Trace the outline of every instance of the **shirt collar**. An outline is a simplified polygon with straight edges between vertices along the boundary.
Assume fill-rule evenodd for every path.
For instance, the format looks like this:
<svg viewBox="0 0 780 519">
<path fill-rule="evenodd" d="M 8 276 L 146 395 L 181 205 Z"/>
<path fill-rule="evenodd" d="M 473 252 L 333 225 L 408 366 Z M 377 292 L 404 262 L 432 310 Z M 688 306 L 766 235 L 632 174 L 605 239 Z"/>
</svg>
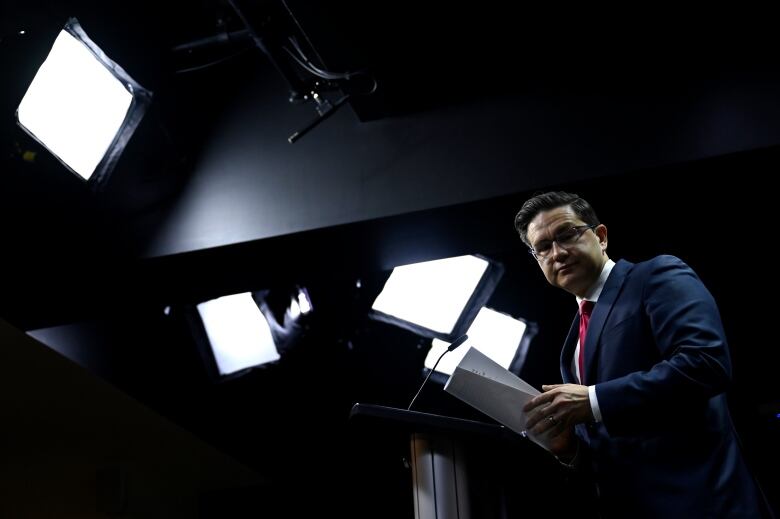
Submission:
<svg viewBox="0 0 780 519">
<path fill-rule="evenodd" d="M 603 267 L 598 279 L 590 289 L 584 298 L 576 297 L 577 303 L 579 305 L 583 299 L 596 303 L 609 276 L 613 267 L 615 266 L 615 262 L 609 258 Z"/>
</svg>

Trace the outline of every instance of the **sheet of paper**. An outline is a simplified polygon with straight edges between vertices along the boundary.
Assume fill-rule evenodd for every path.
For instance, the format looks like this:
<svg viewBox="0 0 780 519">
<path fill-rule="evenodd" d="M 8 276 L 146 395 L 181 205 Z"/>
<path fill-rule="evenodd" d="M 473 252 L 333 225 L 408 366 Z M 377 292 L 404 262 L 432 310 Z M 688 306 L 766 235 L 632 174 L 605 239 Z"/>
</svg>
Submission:
<svg viewBox="0 0 780 519">
<path fill-rule="evenodd" d="M 507 370 L 484 354 L 475 348 L 470 348 L 457 367 L 474 373 L 517 389 L 533 396 L 540 394 L 538 390 L 523 380 Z"/>
<path fill-rule="evenodd" d="M 529 400 L 540 393 L 539 391 L 474 348 L 471 348 L 455 369 L 443 389 L 521 435 L 529 437 L 533 441 L 549 451 L 549 438 L 545 435 L 538 437 L 526 433 L 526 416 L 522 409 Z"/>
</svg>

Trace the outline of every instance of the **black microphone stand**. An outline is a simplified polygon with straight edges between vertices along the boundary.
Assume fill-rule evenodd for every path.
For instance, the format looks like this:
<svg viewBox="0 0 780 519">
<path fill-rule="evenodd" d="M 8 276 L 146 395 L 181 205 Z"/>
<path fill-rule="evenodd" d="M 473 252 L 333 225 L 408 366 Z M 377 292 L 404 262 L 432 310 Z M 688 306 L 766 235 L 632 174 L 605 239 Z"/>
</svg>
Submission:
<svg viewBox="0 0 780 519">
<path fill-rule="evenodd" d="M 406 410 L 410 410 L 413 404 L 421 392 L 424 386 L 434 371 L 439 362 L 443 357 L 447 353 L 453 350 L 462 344 L 468 339 L 468 335 L 464 334 L 458 338 L 454 341 L 449 346 L 438 358 L 436 362 L 429 372 L 422 384 L 415 395 Z"/>
</svg>

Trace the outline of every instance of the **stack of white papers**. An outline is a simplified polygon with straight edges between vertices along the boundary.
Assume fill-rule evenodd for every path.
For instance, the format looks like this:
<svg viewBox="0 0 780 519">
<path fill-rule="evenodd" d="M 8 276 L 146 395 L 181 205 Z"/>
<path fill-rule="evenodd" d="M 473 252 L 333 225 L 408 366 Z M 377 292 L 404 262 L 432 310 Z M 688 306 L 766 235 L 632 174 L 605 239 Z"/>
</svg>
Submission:
<svg viewBox="0 0 780 519">
<path fill-rule="evenodd" d="M 521 435 L 526 436 L 539 445 L 550 451 L 548 434 L 539 436 L 528 434 L 526 430 L 527 415 L 522 410 L 525 404 L 541 392 L 504 368 L 472 346 L 457 366 L 444 387 L 446 391 Z"/>
</svg>

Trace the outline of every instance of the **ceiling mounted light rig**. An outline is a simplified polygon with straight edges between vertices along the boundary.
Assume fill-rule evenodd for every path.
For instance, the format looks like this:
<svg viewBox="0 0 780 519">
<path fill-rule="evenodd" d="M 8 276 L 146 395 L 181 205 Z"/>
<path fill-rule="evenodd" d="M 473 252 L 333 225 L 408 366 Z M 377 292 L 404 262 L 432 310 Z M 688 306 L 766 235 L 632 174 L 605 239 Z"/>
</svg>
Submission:
<svg viewBox="0 0 780 519">
<path fill-rule="evenodd" d="M 314 102 L 316 116 L 308 124 L 288 137 L 288 142 L 292 144 L 333 114 L 353 95 L 368 95 L 374 93 L 377 87 L 376 80 L 365 70 L 350 72 L 331 72 L 324 67 L 323 62 L 285 1 L 281 0 L 278 5 L 281 9 L 274 14 L 280 25 L 276 28 L 269 24 L 262 33 L 253 27 L 238 4 L 238 0 L 227 0 L 248 30 L 254 44 L 266 54 L 291 87 L 290 102 Z M 341 94 L 332 100 L 327 94 L 337 91 Z M 351 92 L 352 87 L 357 84 L 364 85 Z"/>
<path fill-rule="evenodd" d="M 287 140 L 292 144 L 333 114 L 353 96 L 374 94 L 378 86 L 374 77 L 365 69 L 346 72 L 335 72 L 328 69 L 284 0 L 263 2 L 258 6 L 254 4 L 242 6 L 238 0 L 226 0 L 240 23 L 240 27 L 230 28 L 223 18 L 218 22 L 219 34 L 173 47 L 174 52 L 190 52 L 195 49 L 217 46 L 241 45 L 240 49 L 206 65 L 184 69 L 179 72 L 198 70 L 234 57 L 253 47 L 259 48 L 285 80 L 290 88 L 289 102 L 296 104 L 312 103 L 317 114 L 309 123 L 289 136 Z"/>
</svg>

